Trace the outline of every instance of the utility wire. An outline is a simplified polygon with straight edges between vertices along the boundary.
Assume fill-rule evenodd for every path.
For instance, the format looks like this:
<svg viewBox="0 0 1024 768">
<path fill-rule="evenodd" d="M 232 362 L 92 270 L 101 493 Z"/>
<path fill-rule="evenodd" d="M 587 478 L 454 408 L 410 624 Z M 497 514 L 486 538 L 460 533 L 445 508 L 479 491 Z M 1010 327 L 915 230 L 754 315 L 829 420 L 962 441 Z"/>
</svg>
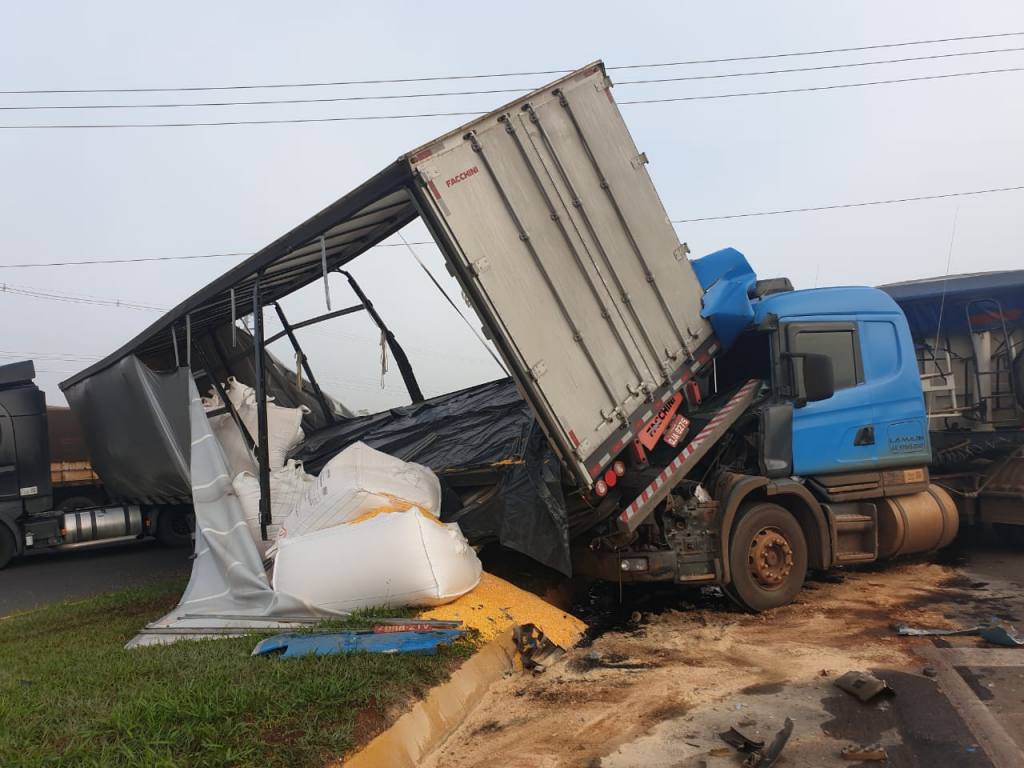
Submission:
<svg viewBox="0 0 1024 768">
<path fill-rule="evenodd" d="M 822 211 L 840 209 L 904 203 L 988 194 L 1024 190 L 1024 185 L 961 192 L 957 192 L 884 200 L 837 204 L 821 206 L 742 213 L 684 219 L 673 219 L 671 223 L 689 223 L 786 214 Z"/>
<path fill-rule="evenodd" d="M 0 269 L 73 266 L 136 263 L 172 261 L 242 256 L 247 257 L 253 254 L 249 252 L 236 252 L 156 257 L 122 258 L 95 260 L 63 261 L 55 262 L 28 263 L 0 264 Z M 372 247 L 376 248 L 387 247 L 401 247 L 402 243 L 383 243 Z M 413 241 L 412 245 L 431 245 L 434 241 Z"/>
<path fill-rule="evenodd" d="M 11 130 L 38 129 L 115 129 L 148 128 L 216 127 L 229 126 L 343 122 L 348 121 L 375 121 L 456 116 L 461 117 L 479 117 L 488 113 L 479 111 L 450 111 L 383 115 L 354 115 L 333 117 L 206 121 L 198 122 L 138 123 L 0 125 L 0 129 Z M 635 105 L 720 99 L 742 97 L 786 94 L 906 83 L 1023 71 L 1024 67 L 996 69 L 863 82 L 771 90 L 630 100 L 617 102 L 621 105 Z"/>
<path fill-rule="evenodd" d="M 111 299 L 89 296 L 78 296 L 69 294 L 45 291 L 27 286 L 18 286 L 0 282 L 0 293 L 4 293 L 40 299 L 69 303 L 114 307 L 137 310 L 156 311 L 164 312 L 168 308 L 127 301 L 120 299 Z"/>
<path fill-rule="evenodd" d="M 784 74 L 831 70 L 890 64 L 916 62 L 959 57 L 1024 51 L 1024 47 L 1007 48 L 960 52 L 914 57 L 909 57 L 848 63 L 745 72 L 697 75 L 633 80 L 616 81 L 616 87 L 627 85 L 648 84 L 743 77 Z"/>
<path fill-rule="evenodd" d="M 1007 192 L 1024 190 L 1024 185 L 919 196 L 895 199 L 869 201 L 767 211 L 742 213 L 683 219 L 673 219 L 672 223 L 690 223 L 762 216 L 822 211 L 838 209 L 894 204 Z M 248 256 L 248 253 L 218 253 L 161 257 L 30 263 L 8 264 L 0 264 L 0 269 L 56 267 L 132 263 L 157 261 L 162 262 L 231 256 Z M 434 245 L 434 241 L 410 241 L 406 243 L 383 243 L 373 247 L 405 247 L 415 245 Z"/>
<path fill-rule="evenodd" d="M 306 82 L 204 86 L 62 89 L 38 89 L 0 90 L 1 95 L 114 93 L 192 92 L 203 91 L 240 90 L 271 88 L 293 88 L 410 83 L 566 74 L 574 70 L 568 69 L 540 70 L 496 73 L 409 77 L 404 78 L 343 80 L 324 82 Z M 626 70 L 721 63 L 852 52 L 902 47 L 1023 36 L 1024 32 L 1006 32 L 990 34 L 951 37 L 837 48 L 741 56 L 608 66 L 608 70 Z"/>
<path fill-rule="evenodd" d="M 782 89 L 677 97 L 670 97 L 623 101 L 617 103 L 621 105 L 633 105 L 708 100 L 742 97 L 786 94 L 885 85 L 934 80 L 1024 71 L 1024 67 L 998 69 L 924 76 L 855 83 L 850 83 Z"/>
<path fill-rule="evenodd" d="M 0 105 L 0 111 L 72 110 L 115 109 L 163 109 L 170 108 L 313 104 L 358 101 L 374 101 L 519 93 L 536 89 L 532 87 L 395 94 L 358 95 L 331 97 L 247 100 L 235 101 L 143 103 L 129 104 L 59 104 L 37 105 Z M 1013 47 L 978 51 L 971 51 L 849 63 L 745 72 L 682 76 L 618 81 L 616 87 L 650 84 L 798 73 L 935 60 L 940 59 L 1024 51 L 1024 47 Z"/>
</svg>

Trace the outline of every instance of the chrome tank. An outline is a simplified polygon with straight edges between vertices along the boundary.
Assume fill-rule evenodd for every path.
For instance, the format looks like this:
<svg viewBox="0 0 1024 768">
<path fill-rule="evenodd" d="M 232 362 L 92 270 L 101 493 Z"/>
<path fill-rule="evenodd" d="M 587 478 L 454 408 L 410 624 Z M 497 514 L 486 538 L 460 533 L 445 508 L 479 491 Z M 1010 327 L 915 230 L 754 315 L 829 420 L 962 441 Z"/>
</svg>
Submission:
<svg viewBox="0 0 1024 768">
<path fill-rule="evenodd" d="M 143 531 L 143 517 L 140 507 L 136 505 L 124 505 L 112 507 L 85 509 L 64 514 L 62 529 L 63 544 L 68 545 L 141 535 Z"/>
</svg>

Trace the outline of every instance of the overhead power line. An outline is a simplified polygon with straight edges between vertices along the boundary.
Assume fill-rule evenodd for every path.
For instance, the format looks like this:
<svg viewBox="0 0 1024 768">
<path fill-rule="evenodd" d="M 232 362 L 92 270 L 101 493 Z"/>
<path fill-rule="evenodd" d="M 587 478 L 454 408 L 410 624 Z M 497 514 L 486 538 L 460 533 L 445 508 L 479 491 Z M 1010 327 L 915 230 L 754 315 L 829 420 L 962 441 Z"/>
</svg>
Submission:
<svg viewBox="0 0 1024 768">
<path fill-rule="evenodd" d="M 621 101 L 619 105 L 633 105 L 693 101 L 708 100 L 755 96 L 763 96 L 854 88 L 946 79 L 1024 71 L 1024 67 L 1014 67 L 970 72 L 952 73 L 854 83 L 848 83 L 780 89 L 701 95 L 644 99 Z"/>
<path fill-rule="evenodd" d="M 969 191 L 938 194 L 883 200 L 869 201 L 787 209 L 731 214 L 683 219 L 673 219 L 671 223 L 689 223 L 764 216 L 821 211 L 840 209 L 904 203 L 942 199 L 1024 190 L 1024 185 Z"/>
<path fill-rule="evenodd" d="M 127 309 L 165 312 L 167 308 L 112 298 L 105 298 L 89 296 L 81 296 L 59 292 L 47 291 L 27 286 L 18 286 L 0 282 L 0 294 L 10 294 L 59 302 L 123 308 Z"/>
<path fill-rule="evenodd" d="M 125 88 L 27 89 L 0 90 L 2 95 L 116 93 L 190 92 L 201 91 L 244 90 L 270 88 L 294 88 L 411 83 L 567 74 L 571 69 L 550 69 L 526 71 L 389 78 L 340 80 L 320 82 L 306 82 L 189 86 L 133 87 Z M 814 50 L 674 61 L 607 66 L 608 70 L 625 70 L 722 63 L 853 52 L 912 46 L 1023 36 L 1024 32 L 1004 32 L 988 34 L 950 37 Z"/>
<path fill-rule="evenodd" d="M 332 117 L 205 121 L 189 122 L 69 124 L 44 124 L 0 125 L 0 129 L 13 130 L 36 129 L 122 129 L 157 128 L 214 127 L 248 125 L 262 125 L 397 120 L 438 117 L 478 117 L 487 113 L 479 111 L 447 111 L 419 113 L 380 115 L 355 115 Z M 799 93 L 938 80 L 1024 71 L 1024 67 L 1005 68 L 862 82 L 780 89 L 689 96 L 640 99 L 620 101 L 620 105 L 635 105 L 706 100 Z"/>
<path fill-rule="evenodd" d="M 1024 51 L 1024 47 L 1014 47 L 979 51 L 960 52 L 914 57 L 910 57 L 847 63 L 746 72 L 694 75 L 672 77 L 617 81 L 616 86 L 692 81 L 715 79 L 811 72 L 890 64 L 915 62 L 959 57 Z"/>
<path fill-rule="evenodd" d="M 1024 185 L 1003 187 L 892 199 L 826 205 L 756 212 L 751 212 L 671 220 L 674 223 L 689 223 L 785 214 L 811 212 L 903 203 L 1008 192 L 1024 190 Z M 0 269 L 10 268 L 57 267 L 133 263 L 144 261 L 159 261 L 163 262 L 231 256 L 247 256 L 249 253 L 240 252 L 236 253 L 218 253 L 161 257 L 75 261 L 8 264 L 0 264 Z M 383 243 L 373 247 L 405 247 L 409 245 L 435 245 L 434 241 L 410 241 L 406 243 Z"/>
<path fill-rule="evenodd" d="M 522 93 L 534 87 L 512 88 L 391 94 L 357 95 L 330 97 L 194 102 L 174 102 L 119 104 L 58 104 L 36 105 L 0 105 L 1 111 L 132 109 L 153 109 L 311 104 L 359 101 L 375 101 Z M 832 70 L 973 56 L 1024 51 L 1024 47 L 1014 47 L 977 51 L 971 51 L 848 63 L 744 72 L 693 75 L 620 81 L 616 83 L 616 87 L 627 86 L 748 77 Z"/>
<path fill-rule="evenodd" d="M 172 261 L 230 257 L 249 257 L 253 252 L 228 252 L 224 253 L 217 253 L 155 257 L 118 258 L 112 259 L 67 261 L 31 263 L 0 264 L 0 269 L 76 266 Z M 372 248 L 393 247 L 401 247 L 403 243 L 380 243 Z M 412 245 L 426 245 L 433 244 L 433 241 L 413 241 Z"/>
</svg>

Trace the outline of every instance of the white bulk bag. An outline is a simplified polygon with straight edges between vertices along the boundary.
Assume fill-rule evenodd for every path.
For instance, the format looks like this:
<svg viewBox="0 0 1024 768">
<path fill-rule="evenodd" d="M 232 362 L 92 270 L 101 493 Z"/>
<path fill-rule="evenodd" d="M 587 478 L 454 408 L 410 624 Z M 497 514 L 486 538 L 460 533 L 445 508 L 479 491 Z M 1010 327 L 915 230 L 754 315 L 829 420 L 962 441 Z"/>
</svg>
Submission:
<svg viewBox="0 0 1024 768">
<path fill-rule="evenodd" d="M 231 413 L 209 417 L 211 429 L 221 446 L 233 477 L 243 472 L 255 474 L 257 470 L 257 464 L 247 445 L 242 433 L 235 422 Z"/>
<path fill-rule="evenodd" d="M 254 396 L 254 389 L 240 382 L 234 376 L 229 376 L 224 386 L 225 391 L 233 407 L 237 410 L 241 408 L 243 402 L 247 396 Z"/>
<path fill-rule="evenodd" d="M 235 493 L 240 502 L 249 532 L 262 555 L 266 555 L 266 551 L 273 543 L 276 538 L 280 524 L 293 510 L 309 484 L 315 479 L 303 471 L 301 463 L 289 460 L 285 467 L 270 472 L 271 523 L 268 527 L 268 541 L 262 541 L 259 517 L 259 502 L 260 496 L 259 479 L 254 473 L 244 472 L 237 475 L 232 482 Z"/>
<path fill-rule="evenodd" d="M 296 408 L 288 408 L 277 405 L 267 398 L 268 454 L 269 465 L 272 469 L 283 467 L 290 451 L 304 439 L 304 433 L 301 427 L 302 417 L 310 412 L 309 408 L 303 405 Z M 238 413 L 253 439 L 258 443 L 258 416 L 254 390 L 245 387 L 246 390 L 237 407 Z M 235 400 L 229 391 L 229 398 Z"/>
<path fill-rule="evenodd" d="M 273 589 L 298 598 L 315 607 L 335 611 L 349 611 L 374 607 L 433 606 L 450 602 L 474 588 L 480 581 L 481 563 L 457 526 L 443 523 L 424 511 L 414 508 L 406 511 L 384 512 L 358 522 L 338 525 L 297 537 L 279 538 L 273 578 Z"/>
<path fill-rule="evenodd" d="M 315 483 L 310 486 L 295 511 L 283 524 L 282 536 L 297 536 L 350 521 L 369 511 L 382 508 L 398 508 L 416 506 L 436 516 L 440 516 L 441 496 L 440 484 L 435 474 L 426 467 L 401 460 L 378 451 L 358 441 L 334 457 L 324 466 Z"/>
</svg>

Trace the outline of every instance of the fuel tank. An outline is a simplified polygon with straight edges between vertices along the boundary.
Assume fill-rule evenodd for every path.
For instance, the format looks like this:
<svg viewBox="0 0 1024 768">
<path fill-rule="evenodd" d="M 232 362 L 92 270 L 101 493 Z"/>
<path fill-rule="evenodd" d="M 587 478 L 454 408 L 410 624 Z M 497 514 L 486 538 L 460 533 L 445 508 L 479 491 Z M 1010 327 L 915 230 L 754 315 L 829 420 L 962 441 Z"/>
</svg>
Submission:
<svg viewBox="0 0 1024 768">
<path fill-rule="evenodd" d="M 958 513 L 954 501 L 944 489 L 931 483 L 927 490 L 913 494 L 882 498 L 877 501 L 879 558 L 888 558 L 906 554 L 934 551 L 950 544 L 957 534 L 959 523 Z"/>
</svg>

